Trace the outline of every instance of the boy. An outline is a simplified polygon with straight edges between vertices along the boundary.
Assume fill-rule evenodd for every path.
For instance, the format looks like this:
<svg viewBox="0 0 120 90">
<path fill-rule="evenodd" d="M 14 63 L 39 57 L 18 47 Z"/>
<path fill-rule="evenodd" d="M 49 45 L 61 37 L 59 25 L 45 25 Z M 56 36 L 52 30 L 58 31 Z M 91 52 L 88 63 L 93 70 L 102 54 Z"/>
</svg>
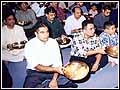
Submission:
<svg viewBox="0 0 120 90">
<path fill-rule="evenodd" d="M 100 35 L 100 41 L 103 47 L 111 46 L 115 46 L 118 45 L 118 34 L 116 32 L 115 24 L 112 22 L 108 21 L 104 23 L 104 33 L 103 31 Z M 109 62 L 111 62 L 111 65 L 112 67 L 116 65 L 114 64 L 118 64 L 118 60 L 115 58 L 109 57 Z"/>
</svg>

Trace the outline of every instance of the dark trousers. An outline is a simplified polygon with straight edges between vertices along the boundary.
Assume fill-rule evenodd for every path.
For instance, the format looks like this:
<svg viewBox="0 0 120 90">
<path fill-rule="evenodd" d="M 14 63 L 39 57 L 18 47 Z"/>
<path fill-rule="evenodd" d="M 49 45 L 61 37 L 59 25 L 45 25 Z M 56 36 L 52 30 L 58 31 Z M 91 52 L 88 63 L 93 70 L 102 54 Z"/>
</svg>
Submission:
<svg viewBox="0 0 120 90">
<path fill-rule="evenodd" d="M 80 57 L 72 56 L 71 55 L 70 62 L 73 61 L 82 61 L 88 64 L 91 69 L 94 63 L 95 63 L 96 59 L 95 55 L 90 55 L 92 56 L 88 56 L 87 58 Z M 99 68 L 98 69 L 102 68 L 108 64 L 108 56 L 106 55 L 102 55 L 102 57 L 99 64 Z"/>
<path fill-rule="evenodd" d="M 28 69 L 27 71 L 27 75 L 25 79 L 24 86 L 22 87 L 27 88 L 48 88 L 49 87 L 49 83 L 51 80 L 53 76 L 53 73 L 40 72 L 36 72 L 38 71 Z M 67 83 L 68 82 L 70 81 L 65 77 L 61 75 L 58 77 L 58 85 L 63 85 Z"/>
<path fill-rule="evenodd" d="M 13 82 L 12 78 L 9 72 L 7 67 L 3 61 L 2 62 L 2 88 L 12 88 Z"/>
</svg>

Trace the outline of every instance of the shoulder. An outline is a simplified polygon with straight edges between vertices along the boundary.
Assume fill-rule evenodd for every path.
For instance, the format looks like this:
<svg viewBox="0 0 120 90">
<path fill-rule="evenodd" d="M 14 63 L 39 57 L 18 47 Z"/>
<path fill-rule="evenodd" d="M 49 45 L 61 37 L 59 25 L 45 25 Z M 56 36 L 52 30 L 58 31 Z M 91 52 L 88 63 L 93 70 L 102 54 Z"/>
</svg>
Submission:
<svg viewBox="0 0 120 90">
<path fill-rule="evenodd" d="M 70 20 L 74 18 L 74 16 L 72 15 L 70 16 L 65 20 Z"/>
</svg>

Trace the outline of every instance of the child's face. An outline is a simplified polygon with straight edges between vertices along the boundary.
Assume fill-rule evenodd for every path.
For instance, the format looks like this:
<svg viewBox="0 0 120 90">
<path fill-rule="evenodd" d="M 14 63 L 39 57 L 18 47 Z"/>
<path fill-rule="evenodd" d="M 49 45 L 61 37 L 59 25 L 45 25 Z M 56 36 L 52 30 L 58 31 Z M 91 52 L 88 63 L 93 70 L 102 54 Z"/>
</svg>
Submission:
<svg viewBox="0 0 120 90">
<path fill-rule="evenodd" d="M 113 25 L 109 27 L 108 33 L 112 35 L 113 34 L 114 34 L 116 30 L 115 25 Z"/>
</svg>

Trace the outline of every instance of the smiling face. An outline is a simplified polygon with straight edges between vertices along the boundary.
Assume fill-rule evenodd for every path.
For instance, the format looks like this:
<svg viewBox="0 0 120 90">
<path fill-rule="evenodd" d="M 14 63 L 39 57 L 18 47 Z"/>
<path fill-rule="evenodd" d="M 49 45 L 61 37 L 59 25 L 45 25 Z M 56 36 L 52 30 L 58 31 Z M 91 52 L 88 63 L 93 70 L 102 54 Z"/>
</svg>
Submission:
<svg viewBox="0 0 120 90">
<path fill-rule="evenodd" d="M 6 22 L 7 26 L 13 28 L 15 23 L 15 19 L 13 15 L 11 15 L 6 18 Z"/>
</svg>

